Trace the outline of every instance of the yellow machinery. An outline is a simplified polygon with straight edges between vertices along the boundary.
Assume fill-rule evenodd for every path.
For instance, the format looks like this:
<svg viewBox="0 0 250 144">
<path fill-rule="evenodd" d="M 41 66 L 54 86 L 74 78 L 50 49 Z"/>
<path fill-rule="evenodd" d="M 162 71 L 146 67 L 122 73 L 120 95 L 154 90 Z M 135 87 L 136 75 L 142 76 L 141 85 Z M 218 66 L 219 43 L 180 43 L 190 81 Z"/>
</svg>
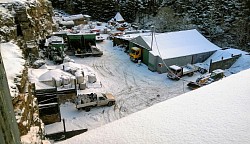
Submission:
<svg viewBox="0 0 250 144">
<path fill-rule="evenodd" d="M 130 53 L 129 53 L 131 61 L 135 62 L 139 62 L 137 61 L 141 59 L 142 52 L 141 48 L 136 47 L 132 47 L 130 50 Z"/>
<path fill-rule="evenodd" d="M 200 87 L 211 83 L 219 80 L 223 78 L 224 76 L 225 78 L 224 71 L 225 70 L 217 69 L 215 70 L 210 73 L 205 74 L 198 78 L 197 78 L 196 82 L 190 82 L 186 85 L 191 89 L 196 89 Z"/>
</svg>

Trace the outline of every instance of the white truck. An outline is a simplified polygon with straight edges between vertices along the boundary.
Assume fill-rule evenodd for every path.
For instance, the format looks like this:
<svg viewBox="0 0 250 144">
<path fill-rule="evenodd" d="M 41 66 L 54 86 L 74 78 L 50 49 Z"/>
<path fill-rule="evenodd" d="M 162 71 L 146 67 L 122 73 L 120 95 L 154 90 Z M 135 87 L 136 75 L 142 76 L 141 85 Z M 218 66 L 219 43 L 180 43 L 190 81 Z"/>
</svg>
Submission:
<svg viewBox="0 0 250 144">
<path fill-rule="evenodd" d="M 193 72 L 196 72 L 198 69 L 199 68 L 191 64 L 186 64 L 188 65 L 182 66 L 173 65 L 169 66 L 170 71 L 169 69 L 167 76 L 168 76 L 168 78 L 176 80 L 177 80 L 181 79 L 179 78 L 185 75 L 191 76 L 195 73 Z"/>
<path fill-rule="evenodd" d="M 83 109 L 87 112 L 93 107 L 100 106 L 104 106 L 106 105 L 111 106 L 115 104 L 115 100 L 114 96 L 110 93 L 105 93 L 107 94 L 101 93 L 92 93 L 88 94 L 78 94 L 75 102 L 76 106 L 76 107 L 78 110 Z"/>
</svg>

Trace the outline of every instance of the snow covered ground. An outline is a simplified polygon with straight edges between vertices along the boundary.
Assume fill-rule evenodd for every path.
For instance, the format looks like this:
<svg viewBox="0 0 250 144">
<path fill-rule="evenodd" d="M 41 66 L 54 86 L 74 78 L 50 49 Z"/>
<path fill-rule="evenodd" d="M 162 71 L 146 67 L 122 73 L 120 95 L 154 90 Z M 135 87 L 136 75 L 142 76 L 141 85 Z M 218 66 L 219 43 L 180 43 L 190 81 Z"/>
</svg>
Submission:
<svg viewBox="0 0 250 144">
<path fill-rule="evenodd" d="M 91 57 L 83 58 L 71 57 L 76 63 L 85 65 L 90 67 L 96 72 L 98 82 L 87 86 L 90 88 L 81 92 L 110 92 L 116 97 L 116 105 L 111 107 L 100 107 L 94 108 L 89 112 L 81 111 L 83 110 L 78 111 L 73 103 L 61 104 L 61 116 L 66 120 L 66 127 L 67 131 L 85 128 L 92 129 L 103 125 L 126 116 L 130 114 L 141 110 L 160 102 L 174 97 L 186 92 L 191 91 L 186 86 L 187 82 L 179 81 L 173 81 L 167 78 L 166 74 L 159 74 L 148 70 L 147 66 L 143 65 L 139 65 L 130 61 L 129 55 L 125 53 L 122 48 L 112 46 L 112 41 L 106 40 L 96 45 L 105 53 L 102 57 Z M 57 123 L 46 126 L 46 133 L 51 133 L 61 131 L 63 130 L 62 123 Z M 194 80 L 200 75 L 198 73 L 192 77 L 184 77 L 184 79 L 190 80 Z M 102 35 L 105 37 L 108 35 Z"/>
<path fill-rule="evenodd" d="M 185 81 L 173 81 L 167 78 L 166 74 L 159 74 L 148 70 L 147 66 L 136 64 L 130 61 L 128 54 L 125 53 L 122 48 L 117 47 L 113 47 L 112 42 L 108 40 L 106 40 L 96 45 L 105 53 L 102 57 L 91 57 L 83 58 L 71 57 L 76 63 L 88 66 L 94 70 L 97 76 L 97 82 L 91 85 L 88 85 L 89 89 L 81 92 L 110 92 L 116 97 L 116 105 L 111 107 L 101 107 L 93 108 L 89 113 L 82 110 L 78 111 L 73 103 L 66 103 L 61 105 L 61 117 L 65 119 L 67 131 L 86 128 L 91 130 L 139 111 L 158 103 L 190 91 L 186 85 L 190 81 L 194 81 L 202 74 L 197 73 L 192 77 L 184 77 Z M 244 57 L 240 58 L 235 64 L 232 69 L 226 70 L 227 76 L 245 69 L 250 68 L 250 55 L 244 55 Z M 48 134 L 60 131 L 63 131 L 63 124 L 60 122 L 45 126 L 45 132 Z M 105 37 L 108 35 L 101 35 Z M 245 65 L 242 65 L 243 61 Z"/>
<path fill-rule="evenodd" d="M 228 77 L 224 79 L 190 92 L 184 94 L 180 96 L 160 103 L 141 111 L 130 115 L 117 121 L 87 132 L 64 141 L 58 143 L 63 144 L 79 143 L 97 144 L 108 144 L 112 143 L 123 144 L 190 144 L 233 144 L 237 143 L 244 144 L 248 144 L 250 140 L 250 96 L 249 98 L 250 91 L 249 87 L 250 83 L 250 69 L 249 69 Z"/>
</svg>

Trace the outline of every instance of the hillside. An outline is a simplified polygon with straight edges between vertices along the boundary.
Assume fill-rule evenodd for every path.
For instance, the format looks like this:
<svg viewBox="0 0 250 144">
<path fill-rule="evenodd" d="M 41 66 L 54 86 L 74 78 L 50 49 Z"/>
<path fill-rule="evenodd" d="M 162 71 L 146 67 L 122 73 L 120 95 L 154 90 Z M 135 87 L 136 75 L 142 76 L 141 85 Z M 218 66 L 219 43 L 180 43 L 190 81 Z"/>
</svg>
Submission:
<svg viewBox="0 0 250 144">
<path fill-rule="evenodd" d="M 93 19 L 100 21 L 108 21 L 113 17 L 117 11 L 120 11 L 127 22 L 137 22 L 141 28 L 149 28 L 150 25 L 155 25 L 156 32 L 161 32 L 181 30 L 196 28 L 211 41 L 221 47 L 233 47 L 247 51 L 250 51 L 249 47 L 250 35 L 249 37 L 250 29 L 250 21 L 249 17 L 250 11 L 250 0 L 229 0 L 221 2 L 222 1 L 210 0 L 205 1 L 195 0 L 192 1 L 188 0 L 133 0 L 128 1 L 122 0 L 117 1 L 113 0 L 98 1 L 76 0 L 63 0 L 65 1 L 56 0 L 51 2 L 54 7 L 64 10 L 70 13 L 81 13 L 91 15 Z"/>
</svg>

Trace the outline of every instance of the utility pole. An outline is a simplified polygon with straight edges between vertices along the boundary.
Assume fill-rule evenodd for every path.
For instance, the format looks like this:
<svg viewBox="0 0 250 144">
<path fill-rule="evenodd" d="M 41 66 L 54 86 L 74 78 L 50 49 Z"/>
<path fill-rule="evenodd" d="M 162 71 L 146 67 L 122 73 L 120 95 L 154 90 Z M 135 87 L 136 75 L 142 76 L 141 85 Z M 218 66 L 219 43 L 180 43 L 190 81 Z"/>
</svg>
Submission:
<svg viewBox="0 0 250 144">
<path fill-rule="evenodd" d="M 152 31 L 152 35 L 151 46 L 151 51 L 153 49 L 153 45 L 154 33 L 154 26 L 152 25 L 151 27 Z"/>
</svg>

